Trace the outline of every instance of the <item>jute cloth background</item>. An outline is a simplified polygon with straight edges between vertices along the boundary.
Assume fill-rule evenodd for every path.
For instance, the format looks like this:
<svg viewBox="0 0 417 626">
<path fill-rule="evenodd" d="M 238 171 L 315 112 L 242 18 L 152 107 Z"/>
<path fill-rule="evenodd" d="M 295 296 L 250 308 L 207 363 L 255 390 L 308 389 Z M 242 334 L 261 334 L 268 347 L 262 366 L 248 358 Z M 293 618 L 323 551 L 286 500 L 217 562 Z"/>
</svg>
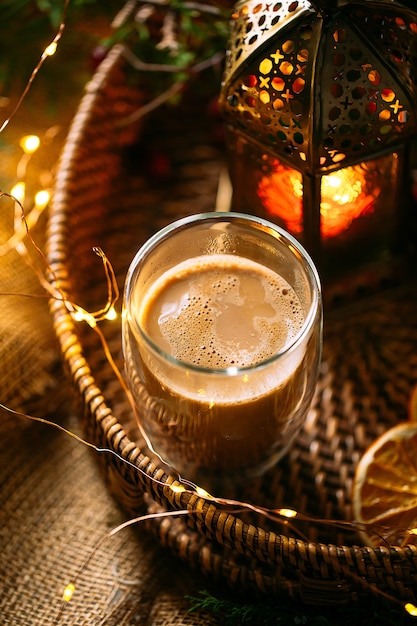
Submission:
<svg viewBox="0 0 417 626">
<path fill-rule="evenodd" d="M 14 242 L 14 202 L 3 196 L 0 200 L 1 219 L 0 224 L 0 352 L 1 356 L 0 401 L 6 405 L 21 408 L 26 401 L 43 395 L 56 384 L 54 380 L 54 369 L 59 359 L 56 341 L 53 335 L 45 295 L 33 270 L 26 259 L 33 259 L 33 248 L 30 244 L 22 250 L 22 255 L 8 244 Z M 43 232 L 45 221 L 43 215 L 34 233 L 41 246 L 44 239 Z M 25 244 L 29 242 L 24 238 Z"/>
<path fill-rule="evenodd" d="M 76 591 L 59 622 L 55 622 L 61 606 L 63 589 L 76 575 L 99 541 L 113 528 L 127 518 L 106 490 L 93 454 L 81 444 L 50 427 L 2 414 L 0 422 L 0 476 L 1 492 L 0 535 L 0 626 L 48 626 L 54 624 L 97 626 L 154 625 L 209 625 L 218 623 L 214 616 L 189 612 L 190 602 L 186 596 L 199 594 L 202 589 L 210 589 L 209 581 L 173 557 L 140 527 L 125 529 L 102 546 L 78 581 Z M 65 412 L 65 406 L 58 416 L 67 428 L 80 433 L 78 420 Z"/>
</svg>

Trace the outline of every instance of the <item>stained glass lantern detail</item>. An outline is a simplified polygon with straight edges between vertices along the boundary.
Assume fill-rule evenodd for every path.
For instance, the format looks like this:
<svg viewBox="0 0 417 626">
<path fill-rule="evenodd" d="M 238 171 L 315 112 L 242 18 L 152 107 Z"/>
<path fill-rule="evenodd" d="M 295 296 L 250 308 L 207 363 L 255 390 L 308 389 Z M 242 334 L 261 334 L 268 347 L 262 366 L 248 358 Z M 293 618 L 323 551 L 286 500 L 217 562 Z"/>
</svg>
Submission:
<svg viewBox="0 0 417 626">
<path fill-rule="evenodd" d="M 232 19 L 230 40 L 220 98 L 220 106 L 226 121 L 234 210 L 259 214 L 278 223 L 295 235 L 313 255 L 325 280 L 351 273 L 357 267 L 373 267 L 376 273 L 403 251 L 409 216 L 410 156 L 417 130 L 417 13 L 394 0 L 328 1 L 290 0 L 275 1 L 241 0 L 235 7 Z"/>
</svg>

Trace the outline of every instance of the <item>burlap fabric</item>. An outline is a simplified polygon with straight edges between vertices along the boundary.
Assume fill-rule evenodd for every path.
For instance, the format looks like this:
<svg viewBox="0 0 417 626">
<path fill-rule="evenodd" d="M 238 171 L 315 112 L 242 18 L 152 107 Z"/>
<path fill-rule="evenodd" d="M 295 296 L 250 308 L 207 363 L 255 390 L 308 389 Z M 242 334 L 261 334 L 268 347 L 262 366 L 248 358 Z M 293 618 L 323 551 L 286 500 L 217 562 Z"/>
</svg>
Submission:
<svg viewBox="0 0 417 626">
<path fill-rule="evenodd" d="M 16 249 L 7 245 L 14 234 L 14 202 L 4 196 L 0 200 L 0 225 L 0 352 L 1 356 L 0 401 L 6 405 L 21 409 L 25 402 L 44 394 L 55 387 L 54 369 L 59 361 L 58 345 L 54 336 L 45 293 L 28 261 L 35 260 L 31 253 L 33 249 L 29 242 L 27 253 L 20 254 Z M 42 218 L 35 235 L 41 234 L 46 220 Z M 41 246 L 44 236 L 39 239 Z"/>
<path fill-rule="evenodd" d="M 57 623 L 64 588 L 76 575 L 96 544 L 114 527 L 127 518 L 109 494 L 103 482 L 94 457 L 89 450 L 65 435 L 50 428 L 1 413 L 0 428 L 0 473 L 1 495 L 0 532 L 0 626 L 48 626 L 52 624 L 94 626 L 105 624 L 109 626 L 141 625 L 148 626 L 217 624 L 216 619 L 208 614 L 189 613 L 190 603 L 186 597 L 210 588 L 209 582 L 170 555 L 141 527 L 125 529 L 103 545 L 78 581 L 76 593 Z M 79 421 L 62 410 L 55 417 L 73 431 L 80 433 Z"/>
</svg>

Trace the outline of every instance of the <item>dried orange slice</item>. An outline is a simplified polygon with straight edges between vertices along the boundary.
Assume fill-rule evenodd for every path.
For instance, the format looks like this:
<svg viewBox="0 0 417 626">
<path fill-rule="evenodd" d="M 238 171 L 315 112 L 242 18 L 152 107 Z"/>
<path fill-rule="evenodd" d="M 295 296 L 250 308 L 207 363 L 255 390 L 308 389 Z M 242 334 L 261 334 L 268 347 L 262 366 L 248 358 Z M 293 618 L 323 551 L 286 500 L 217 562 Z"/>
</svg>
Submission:
<svg viewBox="0 0 417 626">
<path fill-rule="evenodd" d="M 374 547 L 381 545 L 403 546 L 410 544 L 417 544 L 417 422 L 410 421 L 398 424 L 379 437 L 367 450 L 357 466 L 353 486 L 352 504 L 355 521 L 359 523 L 363 542 Z"/>
</svg>

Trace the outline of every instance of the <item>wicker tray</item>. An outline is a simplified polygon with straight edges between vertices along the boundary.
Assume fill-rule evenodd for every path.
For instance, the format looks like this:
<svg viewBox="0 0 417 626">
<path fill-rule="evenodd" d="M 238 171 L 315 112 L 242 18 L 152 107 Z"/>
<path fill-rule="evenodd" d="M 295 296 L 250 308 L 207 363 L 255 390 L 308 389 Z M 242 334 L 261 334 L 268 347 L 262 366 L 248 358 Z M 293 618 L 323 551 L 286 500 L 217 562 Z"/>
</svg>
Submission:
<svg viewBox="0 0 417 626">
<path fill-rule="evenodd" d="M 378 590 L 405 601 L 417 601 L 417 548 L 364 547 L 353 529 L 326 520 L 352 520 L 350 493 L 355 466 L 367 446 L 389 426 L 405 418 L 409 393 L 417 378 L 417 305 L 415 287 L 403 287 L 395 293 L 385 294 L 326 316 L 323 362 L 316 397 L 304 429 L 288 456 L 253 488 L 253 494 L 269 505 L 294 508 L 305 516 L 305 522 L 292 524 L 269 522 L 263 517 L 231 510 L 189 492 L 175 493 L 166 485 L 175 479 L 144 455 L 126 397 L 106 358 L 98 335 L 85 323 L 76 323 L 63 302 L 51 300 L 51 311 L 65 362 L 84 413 L 87 437 L 98 446 L 110 449 L 129 461 L 128 465 L 112 454 L 98 454 L 109 487 L 128 511 L 171 509 L 199 509 L 185 517 L 150 521 L 147 528 L 176 555 L 209 575 L 273 601 L 284 596 L 322 605 L 350 602 Z M 204 105 L 189 94 L 179 109 L 161 111 L 140 132 L 131 126 L 124 130 L 120 122 L 136 108 L 141 94 L 125 78 L 122 49 L 116 46 L 100 65 L 85 94 L 71 128 L 59 166 L 48 234 L 48 260 L 68 299 L 92 311 L 106 302 L 107 287 L 101 262 L 91 250 L 99 245 L 111 260 L 121 289 L 127 268 L 137 249 L 152 233 L 179 216 L 213 209 L 223 157 L 212 141 L 210 125 L 204 123 Z M 163 183 L 144 170 L 150 151 L 160 145 L 168 156 L 173 170 Z M 123 370 L 120 321 L 100 324 L 117 364 Z"/>
</svg>

